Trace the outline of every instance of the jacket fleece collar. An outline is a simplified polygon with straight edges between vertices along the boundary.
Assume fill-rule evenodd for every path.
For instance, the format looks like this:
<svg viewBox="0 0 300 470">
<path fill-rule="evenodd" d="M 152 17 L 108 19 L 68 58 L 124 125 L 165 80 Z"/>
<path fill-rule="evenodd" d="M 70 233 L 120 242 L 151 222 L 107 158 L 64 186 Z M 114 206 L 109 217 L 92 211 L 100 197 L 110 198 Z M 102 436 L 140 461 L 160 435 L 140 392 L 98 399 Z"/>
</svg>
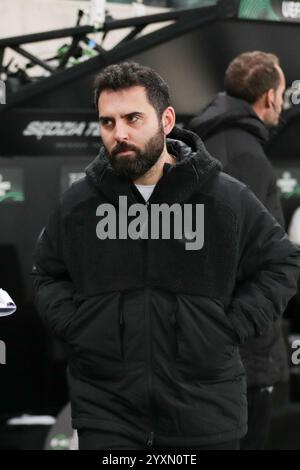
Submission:
<svg viewBox="0 0 300 470">
<path fill-rule="evenodd" d="M 215 159 L 209 155 L 202 141 L 197 135 L 190 131 L 182 130 L 175 127 L 167 140 L 167 147 L 169 152 L 176 156 L 177 161 L 173 165 L 165 163 L 163 175 L 157 184 L 154 191 L 151 196 L 150 201 L 153 203 L 160 203 L 164 202 L 170 204 L 177 202 L 182 202 L 186 200 L 208 180 L 222 169 L 221 164 Z M 133 189 L 134 186 L 130 180 L 120 178 L 115 172 L 111 166 L 103 147 L 101 147 L 100 153 L 96 158 L 86 169 L 87 178 L 91 183 L 113 203 L 118 204 L 118 198 L 122 195 L 127 196 L 130 203 L 137 203 Z"/>
</svg>

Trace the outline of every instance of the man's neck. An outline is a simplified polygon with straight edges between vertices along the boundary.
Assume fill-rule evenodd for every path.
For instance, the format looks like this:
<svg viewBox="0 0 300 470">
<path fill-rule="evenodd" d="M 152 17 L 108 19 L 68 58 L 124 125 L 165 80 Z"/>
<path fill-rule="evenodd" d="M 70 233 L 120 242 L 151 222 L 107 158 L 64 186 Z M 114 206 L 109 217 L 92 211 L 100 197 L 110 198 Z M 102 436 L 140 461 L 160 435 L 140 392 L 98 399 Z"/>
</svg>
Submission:
<svg viewBox="0 0 300 470">
<path fill-rule="evenodd" d="M 174 164 L 175 162 L 175 158 L 169 154 L 166 147 L 158 160 L 155 165 L 152 166 L 149 171 L 134 181 L 135 184 L 144 185 L 152 185 L 157 184 L 158 180 L 159 181 L 163 174 L 163 168 L 165 163 Z"/>
</svg>

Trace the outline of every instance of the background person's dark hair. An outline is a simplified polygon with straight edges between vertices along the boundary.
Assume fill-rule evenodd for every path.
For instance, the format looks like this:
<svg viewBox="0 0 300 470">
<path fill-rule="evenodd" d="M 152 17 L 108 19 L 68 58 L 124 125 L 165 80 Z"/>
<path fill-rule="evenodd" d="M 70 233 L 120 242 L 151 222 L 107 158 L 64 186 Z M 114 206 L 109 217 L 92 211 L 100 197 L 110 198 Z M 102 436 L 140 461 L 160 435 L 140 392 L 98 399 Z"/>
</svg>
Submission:
<svg viewBox="0 0 300 470">
<path fill-rule="evenodd" d="M 225 73 L 224 83 L 225 91 L 230 95 L 244 100 L 251 104 L 255 103 L 265 92 L 271 89 L 277 90 L 280 82 L 279 72 L 275 65 L 279 66 L 279 60 L 276 55 L 259 51 L 253 51 L 240 54 L 229 65 Z"/>
<path fill-rule="evenodd" d="M 105 90 L 111 90 L 116 91 L 136 86 L 141 86 L 145 88 L 146 94 L 149 102 L 155 109 L 159 119 L 161 118 L 164 111 L 171 103 L 168 85 L 166 83 L 160 75 L 152 69 L 134 62 L 126 62 L 108 66 L 96 77 L 95 84 L 95 92 L 94 96 L 96 109 L 98 110 L 98 102 L 101 92 Z"/>
</svg>

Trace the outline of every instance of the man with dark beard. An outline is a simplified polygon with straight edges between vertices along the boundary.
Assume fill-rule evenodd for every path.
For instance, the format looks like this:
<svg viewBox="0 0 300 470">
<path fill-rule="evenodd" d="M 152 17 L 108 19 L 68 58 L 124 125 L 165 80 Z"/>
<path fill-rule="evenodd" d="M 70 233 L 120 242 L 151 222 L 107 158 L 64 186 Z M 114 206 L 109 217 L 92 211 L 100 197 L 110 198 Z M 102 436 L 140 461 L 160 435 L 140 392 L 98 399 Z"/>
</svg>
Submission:
<svg viewBox="0 0 300 470">
<path fill-rule="evenodd" d="M 164 163 L 174 163 L 174 157 L 168 153 L 165 141 L 165 133 L 173 128 L 175 120 L 175 114 L 167 95 L 157 111 L 148 100 L 145 88 L 138 86 L 132 86 L 125 89 L 104 89 L 101 94 L 96 93 L 97 106 L 101 112 L 99 116 L 101 135 L 107 156 L 113 168 L 121 178 L 132 179 L 139 188 L 156 185 L 161 176 Z M 163 121 L 159 123 L 157 118 L 161 118 L 164 111 Z M 98 83 L 99 92 L 101 89 L 101 83 L 99 78 Z M 114 85 L 114 77 L 112 73 L 111 84 Z M 143 112 L 135 111 L 142 108 Z M 124 101 L 124 110 L 121 108 Z M 128 103 L 131 104 L 128 110 Z"/>
<path fill-rule="evenodd" d="M 55 333 L 70 346 L 69 374 L 73 427 L 78 429 L 80 449 L 237 449 L 239 440 L 247 431 L 247 412 L 245 375 L 237 346 L 262 333 L 282 312 L 296 288 L 299 271 L 300 253 L 289 241 L 282 229 L 245 186 L 220 172 L 220 164 L 208 154 L 199 138 L 194 133 L 174 128 L 175 118 L 166 83 L 154 70 L 133 63 L 108 66 L 97 78 L 95 96 L 103 145 L 99 155 L 87 168 L 85 177 L 70 188 L 42 234 L 37 246 L 33 271 L 37 306 L 41 314 Z M 186 228 L 197 221 L 197 212 L 204 207 L 205 218 L 202 228 L 205 233 L 205 243 L 191 248 L 184 242 L 191 236 Z M 139 218 L 127 223 L 143 208 L 148 224 L 155 227 L 162 218 L 167 229 L 163 234 L 136 230 L 141 223 Z M 191 220 L 186 220 L 184 208 L 190 207 Z M 120 199 L 128 201 L 126 205 L 120 204 Z M 99 224 L 103 230 L 99 236 Z"/>
</svg>

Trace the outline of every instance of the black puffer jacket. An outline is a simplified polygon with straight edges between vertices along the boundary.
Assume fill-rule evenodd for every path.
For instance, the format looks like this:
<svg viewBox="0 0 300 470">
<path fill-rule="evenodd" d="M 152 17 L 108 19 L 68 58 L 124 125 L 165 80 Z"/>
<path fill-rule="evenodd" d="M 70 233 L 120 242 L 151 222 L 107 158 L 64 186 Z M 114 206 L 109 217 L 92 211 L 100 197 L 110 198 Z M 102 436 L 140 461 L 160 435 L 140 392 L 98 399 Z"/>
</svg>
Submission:
<svg viewBox="0 0 300 470">
<path fill-rule="evenodd" d="M 247 102 L 228 95 L 224 93 L 219 93 L 214 101 L 209 105 L 195 118 L 191 121 L 189 128 L 198 134 L 203 140 L 208 150 L 212 155 L 220 160 L 223 166 L 223 171 L 246 184 L 283 227 L 284 221 L 276 182 L 276 178 L 271 165 L 264 151 L 264 146 L 267 142 L 269 134 L 267 128 L 254 112 Z M 288 380 L 288 363 L 286 349 L 282 335 L 281 324 L 280 320 L 270 325 L 264 335 L 248 343 L 240 348 L 241 356 L 247 372 L 248 387 L 259 387 L 272 385 L 278 382 Z"/>
<path fill-rule="evenodd" d="M 111 168 L 103 153 L 88 167 L 86 177 L 72 186 L 65 194 L 58 210 L 51 218 L 38 243 L 33 271 L 37 305 L 44 318 L 56 333 L 70 345 L 71 353 L 69 369 L 73 424 L 74 428 L 98 428 L 104 431 L 122 431 L 146 443 L 167 447 L 204 445 L 238 439 L 246 433 L 247 412 L 245 376 L 237 345 L 262 333 L 274 319 L 280 316 L 290 297 L 294 294 L 299 270 L 299 253 L 288 240 L 280 227 L 246 187 L 221 171 L 218 162 L 210 157 L 195 134 L 175 129 L 168 143 L 169 150 L 179 161 L 173 165 L 165 164 L 164 173 L 149 200 L 148 211 L 156 204 L 204 204 L 204 246 L 198 250 L 186 250 L 186 239 L 122 239 L 98 240 L 95 229 L 99 221 L 96 210 L 101 203 L 110 203 L 117 208 L 120 194 L 128 197 L 128 205 L 145 202 L 132 183 L 119 179 Z"/>
</svg>

